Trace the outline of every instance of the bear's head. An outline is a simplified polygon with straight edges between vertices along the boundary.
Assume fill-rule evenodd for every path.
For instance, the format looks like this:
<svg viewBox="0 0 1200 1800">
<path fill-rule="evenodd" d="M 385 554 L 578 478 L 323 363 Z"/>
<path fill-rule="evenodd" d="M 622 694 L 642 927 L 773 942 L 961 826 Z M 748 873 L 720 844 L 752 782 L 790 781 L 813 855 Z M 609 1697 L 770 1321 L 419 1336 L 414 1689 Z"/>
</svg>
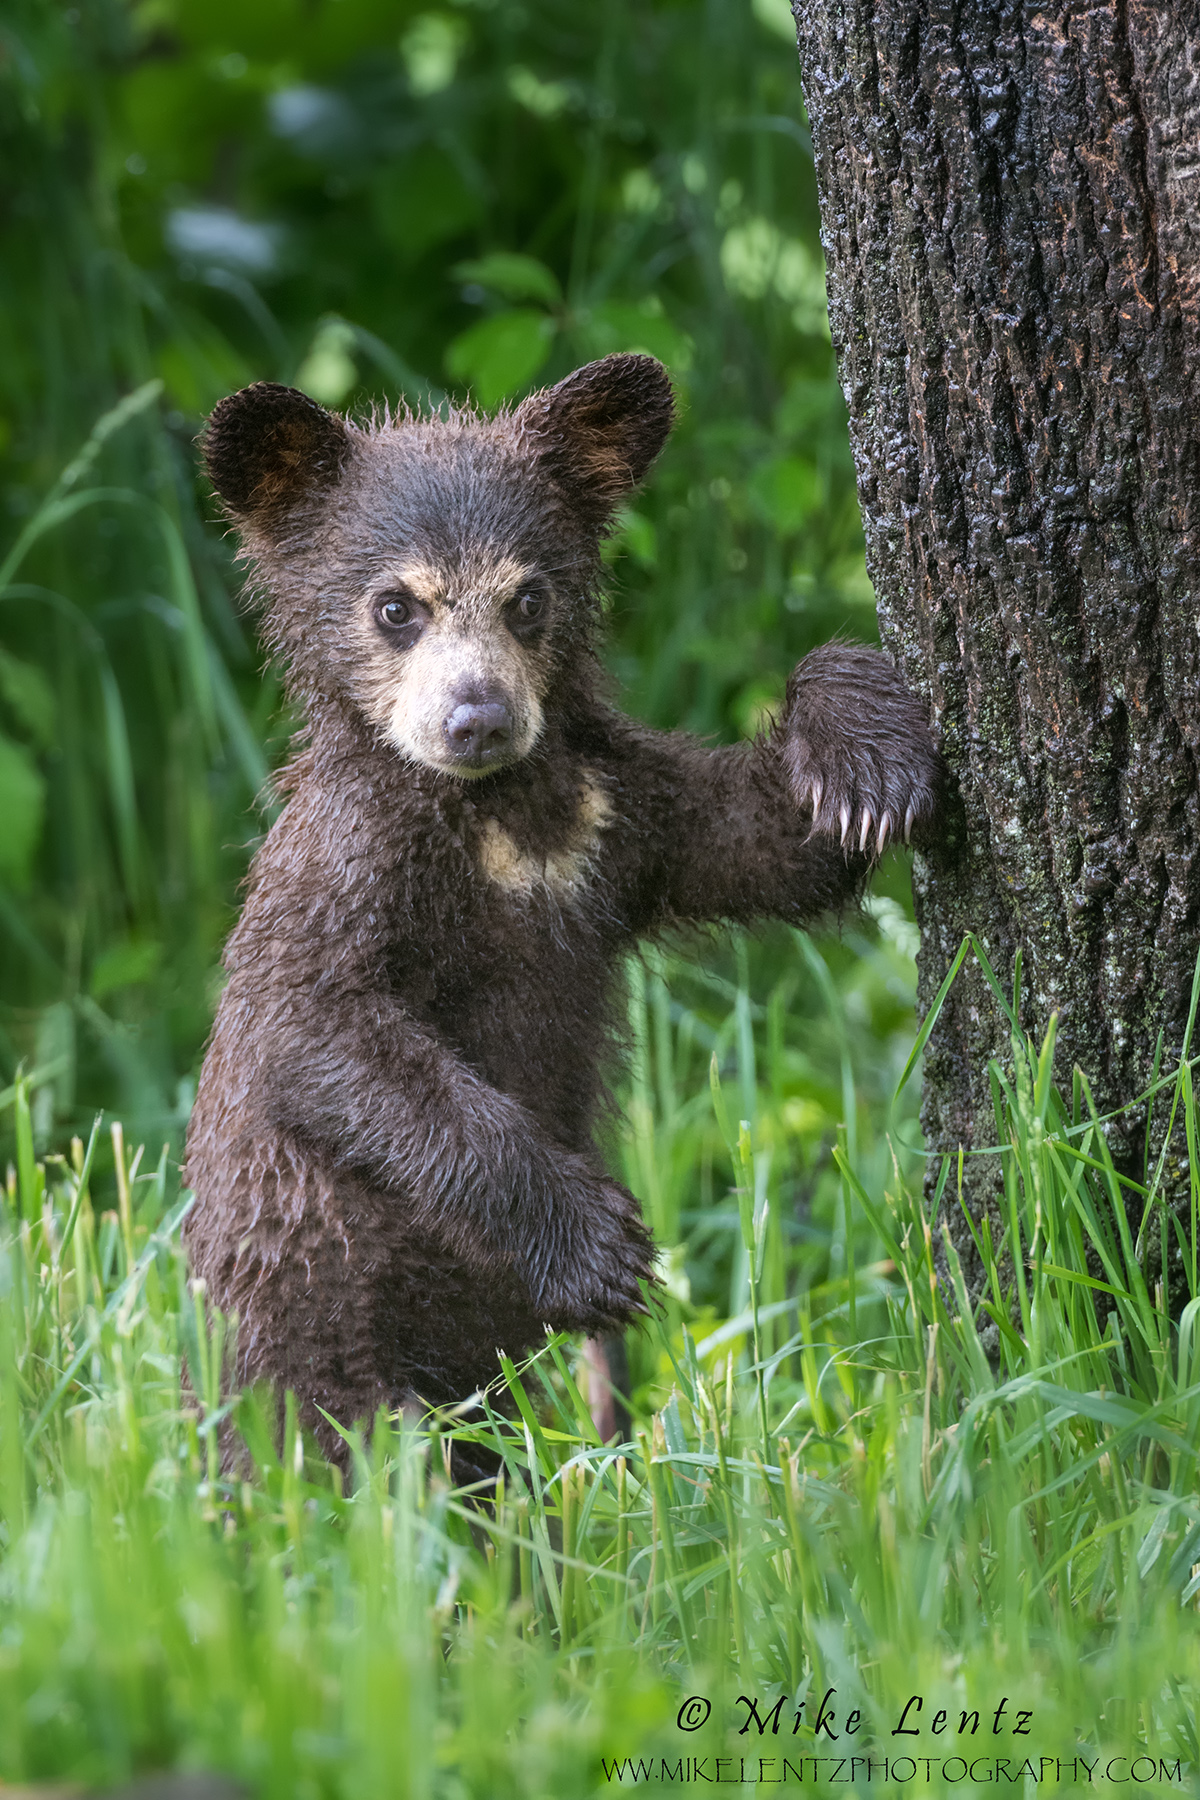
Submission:
<svg viewBox="0 0 1200 1800">
<path fill-rule="evenodd" d="M 482 777 L 524 758 L 538 742 L 567 672 L 591 640 L 601 539 L 618 507 L 640 482 L 670 431 L 674 406 L 666 371 L 650 356 L 623 353 L 595 362 L 492 420 L 467 412 L 425 419 L 405 416 L 363 429 L 330 412 L 296 389 L 259 382 L 218 405 L 202 438 L 207 466 L 266 599 L 266 637 L 287 665 L 292 690 L 311 708 L 348 702 L 383 739 L 414 761 L 456 778 Z"/>
</svg>

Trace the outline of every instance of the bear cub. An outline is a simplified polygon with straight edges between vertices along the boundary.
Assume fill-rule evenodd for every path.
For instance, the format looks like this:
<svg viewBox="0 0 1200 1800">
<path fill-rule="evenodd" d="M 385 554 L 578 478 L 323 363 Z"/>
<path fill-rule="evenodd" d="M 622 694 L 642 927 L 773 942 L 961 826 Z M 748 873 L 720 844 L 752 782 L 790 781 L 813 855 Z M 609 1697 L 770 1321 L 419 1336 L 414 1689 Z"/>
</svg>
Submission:
<svg viewBox="0 0 1200 1800">
<path fill-rule="evenodd" d="M 255 858 L 190 1127 L 185 1176 L 196 1197 L 185 1231 L 193 1267 L 217 1305 L 239 1316 L 236 1377 L 290 1387 L 327 1452 L 340 1448 L 320 1409 L 347 1425 L 409 1401 L 456 1403 L 497 1375 L 497 1347 L 515 1355 L 542 1341 L 546 1325 L 597 1333 L 644 1311 L 654 1252 L 635 1198 L 605 1171 L 591 1139 L 613 1033 L 614 967 L 638 941 L 692 922 L 777 917 L 799 924 L 852 898 L 886 841 L 932 819 L 939 763 L 922 708 L 879 653 L 838 643 L 812 653 L 791 674 L 780 720 L 765 740 L 716 749 L 638 725 L 609 706 L 597 653 L 601 539 L 667 439 L 674 408 L 666 371 L 648 355 L 610 355 L 498 416 L 402 417 L 363 429 L 289 388 L 260 382 L 220 403 L 203 437 L 207 466 L 264 602 L 265 635 L 308 722 L 305 742 L 282 778 L 288 802 Z"/>
</svg>

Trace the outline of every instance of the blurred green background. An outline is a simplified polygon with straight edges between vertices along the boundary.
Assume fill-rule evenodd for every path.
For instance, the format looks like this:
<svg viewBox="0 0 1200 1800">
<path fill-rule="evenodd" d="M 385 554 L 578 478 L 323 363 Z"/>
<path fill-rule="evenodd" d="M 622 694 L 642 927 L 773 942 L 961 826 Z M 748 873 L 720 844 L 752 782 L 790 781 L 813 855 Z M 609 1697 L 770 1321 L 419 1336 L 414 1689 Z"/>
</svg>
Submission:
<svg viewBox="0 0 1200 1800">
<path fill-rule="evenodd" d="M 0 127 L 7 184 L 0 251 L 0 451 L 3 457 L 0 605 L 0 1089 L 20 1064 L 43 1071 L 33 1121 L 42 1148 L 58 1145 L 102 1106 L 123 1116 L 129 1140 L 179 1147 L 220 976 L 219 958 L 249 855 L 273 815 L 270 772 L 286 752 L 291 726 L 242 610 L 234 552 L 196 467 L 195 433 L 218 398 L 257 377 L 297 384 L 333 407 L 436 403 L 446 393 L 495 406 L 613 349 L 645 349 L 664 359 L 680 391 L 681 426 L 611 547 L 611 663 L 632 713 L 725 740 L 756 729 L 798 656 L 836 631 L 875 635 L 844 415 L 829 342 L 814 181 L 787 0 L 462 1 L 436 9 L 386 0 L 89 0 L 75 7 L 11 0 L 0 28 Z M 739 990 L 763 1045 L 772 994 L 778 1016 L 771 1054 L 790 1044 L 792 1119 L 810 1164 L 844 1117 L 846 1019 L 862 1039 L 865 1105 L 884 1090 L 911 1015 L 911 964 L 901 908 L 884 905 L 891 957 L 862 973 L 867 940 L 852 934 L 826 951 L 850 1010 L 838 1010 L 787 932 L 739 946 L 716 938 L 691 965 L 656 966 L 654 1004 L 692 1045 L 689 1082 L 704 1095 L 708 1057 Z M 881 885 L 904 899 L 904 866 L 893 864 Z"/>
</svg>

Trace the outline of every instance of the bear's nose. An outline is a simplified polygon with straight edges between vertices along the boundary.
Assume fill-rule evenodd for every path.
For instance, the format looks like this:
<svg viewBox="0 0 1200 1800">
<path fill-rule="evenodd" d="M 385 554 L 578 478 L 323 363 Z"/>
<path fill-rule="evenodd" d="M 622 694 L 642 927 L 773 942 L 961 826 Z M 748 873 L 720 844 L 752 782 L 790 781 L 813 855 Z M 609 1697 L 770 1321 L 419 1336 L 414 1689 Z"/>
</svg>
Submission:
<svg viewBox="0 0 1200 1800">
<path fill-rule="evenodd" d="M 445 720 L 443 728 L 446 739 L 454 756 L 465 761 L 478 762 L 496 754 L 507 745 L 512 735 L 512 716 L 507 706 L 500 701 L 491 700 L 483 702 L 461 703 L 455 707 Z"/>
</svg>

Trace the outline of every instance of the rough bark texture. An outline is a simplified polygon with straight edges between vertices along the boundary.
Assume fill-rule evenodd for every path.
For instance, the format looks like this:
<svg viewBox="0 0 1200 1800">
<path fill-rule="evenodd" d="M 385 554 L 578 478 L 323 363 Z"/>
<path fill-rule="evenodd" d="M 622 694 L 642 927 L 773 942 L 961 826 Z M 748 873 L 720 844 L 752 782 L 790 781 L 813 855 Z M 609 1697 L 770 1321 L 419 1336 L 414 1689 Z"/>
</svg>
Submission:
<svg viewBox="0 0 1200 1800">
<path fill-rule="evenodd" d="M 928 1005 L 967 928 L 980 935 L 1004 981 L 1022 948 L 1025 1027 L 1041 1030 L 1055 1008 L 1061 1023 L 1060 1073 L 1081 1064 L 1105 1109 L 1131 1099 L 1149 1077 L 1160 1027 L 1167 1057 L 1182 1040 L 1200 931 L 1197 752 L 1200 735 L 1200 11 L 1181 0 L 1045 0 L 796 0 L 801 72 L 815 147 L 832 324 L 846 396 L 882 635 L 914 689 L 929 696 L 955 786 L 940 840 L 916 861 L 923 1003 Z M 1008 1053 L 1008 1032 L 977 970 L 967 965 L 926 1055 L 925 1134 L 936 1150 L 995 1141 L 986 1061 Z M 986 1205 L 988 1173 L 976 1163 L 972 1208 Z M 1133 1160 L 1139 1133 L 1130 1126 L 1113 1150 Z M 969 1268 L 969 1242 L 954 1207 L 947 1214 Z"/>
</svg>

